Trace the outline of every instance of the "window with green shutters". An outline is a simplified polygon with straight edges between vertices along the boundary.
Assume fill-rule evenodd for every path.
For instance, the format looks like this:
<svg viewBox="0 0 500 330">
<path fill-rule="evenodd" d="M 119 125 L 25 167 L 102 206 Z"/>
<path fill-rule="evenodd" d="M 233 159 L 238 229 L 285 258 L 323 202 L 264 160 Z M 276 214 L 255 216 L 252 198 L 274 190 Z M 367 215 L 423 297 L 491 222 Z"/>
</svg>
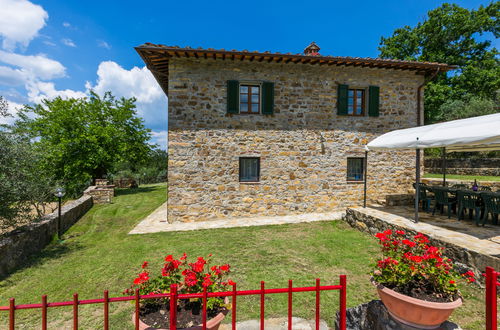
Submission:
<svg viewBox="0 0 500 330">
<path fill-rule="evenodd" d="M 229 80 L 227 83 L 227 114 L 261 114 L 270 115 L 274 113 L 274 82 L 251 83 L 241 82 L 234 80 Z"/>
<path fill-rule="evenodd" d="M 365 116 L 367 112 L 369 116 L 375 117 L 379 116 L 379 86 L 369 86 L 368 89 L 362 88 L 352 88 L 347 85 L 340 84 L 338 85 L 337 108 L 337 114 L 343 116 Z"/>
</svg>

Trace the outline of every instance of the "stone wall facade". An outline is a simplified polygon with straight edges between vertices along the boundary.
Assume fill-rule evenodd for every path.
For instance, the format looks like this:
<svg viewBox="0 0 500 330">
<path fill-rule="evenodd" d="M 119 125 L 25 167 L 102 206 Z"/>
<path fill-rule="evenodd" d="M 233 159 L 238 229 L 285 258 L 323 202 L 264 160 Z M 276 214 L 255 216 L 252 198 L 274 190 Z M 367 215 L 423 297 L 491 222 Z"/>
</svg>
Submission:
<svg viewBox="0 0 500 330">
<path fill-rule="evenodd" d="M 24 264 L 30 257 L 40 251 L 51 242 L 53 238 L 57 233 L 58 210 L 42 218 L 42 221 L 23 226 L 0 237 L 0 279 L 8 275 L 8 274 Z M 66 231 L 88 211 L 93 205 L 92 196 L 85 195 L 77 200 L 66 204 L 61 208 L 61 225 L 62 231 Z"/>
<path fill-rule="evenodd" d="M 490 176 L 500 176 L 500 158 L 484 158 L 474 159 L 446 159 L 446 173 L 449 174 L 467 175 Z M 429 158 L 424 160 L 425 166 L 425 171 L 428 173 L 442 173 L 442 159 Z"/>
<path fill-rule="evenodd" d="M 258 62 L 228 61 L 201 59 L 172 58 L 169 63 L 168 158 L 168 221 L 199 221 L 232 217 L 267 216 L 331 211 L 362 203 L 363 183 L 346 182 L 347 157 L 364 157 L 364 145 L 375 137 L 391 130 L 416 126 L 417 116 L 417 87 L 425 81 L 423 77 L 412 72 L 398 70 Z M 388 194 L 409 192 L 414 172 L 414 152 L 372 152 L 368 158 L 368 195 L 371 200 L 384 200 Z M 226 80 L 234 80 L 254 82 L 267 81 L 274 82 L 274 115 L 231 115 L 226 113 Z M 363 88 L 373 85 L 380 87 L 380 117 L 363 117 L 337 116 L 337 84 L 347 84 L 352 87 Z M 239 157 L 260 157 L 260 183 L 239 183 Z"/>
</svg>

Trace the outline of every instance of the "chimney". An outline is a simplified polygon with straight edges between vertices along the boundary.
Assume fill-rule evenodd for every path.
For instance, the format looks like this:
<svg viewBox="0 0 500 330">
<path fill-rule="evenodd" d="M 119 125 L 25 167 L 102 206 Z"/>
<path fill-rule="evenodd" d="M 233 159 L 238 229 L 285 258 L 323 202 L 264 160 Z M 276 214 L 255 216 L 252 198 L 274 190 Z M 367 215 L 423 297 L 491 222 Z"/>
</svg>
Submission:
<svg viewBox="0 0 500 330">
<path fill-rule="evenodd" d="M 319 52 L 320 48 L 314 41 L 312 43 L 304 49 L 304 54 L 310 56 L 320 56 Z"/>
</svg>

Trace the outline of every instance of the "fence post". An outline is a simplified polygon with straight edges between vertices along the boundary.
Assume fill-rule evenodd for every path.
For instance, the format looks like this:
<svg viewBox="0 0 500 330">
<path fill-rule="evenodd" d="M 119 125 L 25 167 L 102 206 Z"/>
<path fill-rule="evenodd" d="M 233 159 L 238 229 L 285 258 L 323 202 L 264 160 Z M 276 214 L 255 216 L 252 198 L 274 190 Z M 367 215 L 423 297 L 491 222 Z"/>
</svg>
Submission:
<svg viewBox="0 0 500 330">
<path fill-rule="evenodd" d="M 47 295 L 42 295 L 42 330 L 47 330 Z"/>
<path fill-rule="evenodd" d="M 486 309 L 486 330 L 497 330 L 497 301 L 496 292 L 497 274 L 492 267 L 486 267 L 486 297 L 485 301 Z"/>
<path fill-rule="evenodd" d="M 138 330 L 139 330 L 139 322 L 140 300 L 139 289 L 136 289 L 135 292 L 135 329 Z"/>
<path fill-rule="evenodd" d="M 108 290 L 105 290 L 104 293 L 104 330 L 108 330 L 109 328 L 109 294 Z"/>
<path fill-rule="evenodd" d="M 202 329 L 205 330 L 207 329 L 207 300 L 208 298 L 207 293 L 207 289 L 205 286 L 203 289 L 203 293 L 202 318 Z"/>
<path fill-rule="evenodd" d="M 316 330 L 319 330 L 320 322 L 320 280 L 318 277 L 316 280 Z"/>
<path fill-rule="evenodd" d="M 292 290 L 292 280 L 289 280 L 288 295 L 288 329 L 291 330 L 292 330 Z"/>
<path fill-rule="evenodd" d="M 76 330 L 78 329 L 78 295 L 76 292 L 73 296 L 73 329 Z"/>
<path fill-rule="evenodd" d="M 170 330 L 176 330 L 177 320 L 176 322 L 177 302 L 177 286 L 174 284 L 172 284 L 170 290 Z"/>
<path fill-rule="evenodd" d="M 14 330 L 15 328 L 15 298 L 10 298 L 9 303 L 9 330 Z"/>
<path fill-rule="evenodd" d="M 340 284 L 342 288 L 341 287 L 340 294 L 340 309 L 339 313 L 340 319 L 339 326 L 340 330 L 345 330 L 346 328 L 346 292 L 347 288 L 346 283 L 346 275 L 340 275 Z"/>
<path fill-rule="evenodd" d="M 261 330 L 265 330 L 264 325 L 264 319 L 265 311 L 264 307 L 265 301 L 265 291 L 264 286 L 265 288 L 265 282 L 263 281 L 261 281 L 261 297 L 260 302 L 261 304 L 260 309 L 261 313 L 260 318 L 260 328 Z"/>
<path fill-rule="evenodd" d="M 236 299 L 237 295 L 236 288 L 236 283 L 234 283 L 233 286 L 232 306 L 231 310 L 232 318 L 232 330 L 236 330 Z"/>
</svg>

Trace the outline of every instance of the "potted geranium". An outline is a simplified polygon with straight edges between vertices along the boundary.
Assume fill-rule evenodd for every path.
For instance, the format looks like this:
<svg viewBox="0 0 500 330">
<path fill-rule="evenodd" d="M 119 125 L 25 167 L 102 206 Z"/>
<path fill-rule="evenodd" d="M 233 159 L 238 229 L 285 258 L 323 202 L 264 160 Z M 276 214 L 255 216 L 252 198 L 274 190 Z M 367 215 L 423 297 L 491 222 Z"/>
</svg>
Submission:
<svg viewBox="0 0 500 330">
<path fill-rule="evenodd" d="M 420 233 L 412 237 L 399 230 L 395 231 L 387 230 L 375 235 L 379 240 L 383 257 L 377 260 L 375 268 L 371 273 L 373 283 L 377 288 L 380 298 L 391 315 L 400 322 L 414 327 L 431 329 L 437 327 L 449 318 L 454 309 L 462 305 L 462 298 L 457 286 L 459 279 L 464 278 L 468 283 L 475 282 L 474 273 L 470 270 L 463 274 L 459 274 L 454 268 L 453 261 L 443 255 L 443 248 L 432 246 L 426 236 Z"/>
<path fill-rule="evenodd" d="M 227 286 L 235 284 L 230 280 L 225 279 L 230 272 L 229 264 L 219 265 L 210 265 L 211 253 L 207 258 L 199 257 L 193 262 L 188 262 L 186 252 L 178 260 L 171 255 L 167 255 L 164 260 L 164 264 L 159 273 L 154 276 L 150 270 L 147 260 L 142 264 L 140 273 L 133 281 L 132 286 L 124 292 L 130 294 L 138 288 L 141 295 L 169 293 L 172 284 L 177 284 L 177 294 L 196 293 L 202 293 L 206 287 L 207 292 L 227 291 Z M 160 299 L 146 299 L 140 302 L 139 323 L 141 329 L 160 329 L 169 327 L 169 298 Z M 198 328 L 202 322 L 202 299 L 179 299 L 177 309 L 177 328 Z M 218 297 L 210 297 L 207 301 L 207 329 L 217 330 L 227 312 L 230 307 L 229 300 Z M 135 323 L 135 312 L 132 319 Z"/>
</svg>

